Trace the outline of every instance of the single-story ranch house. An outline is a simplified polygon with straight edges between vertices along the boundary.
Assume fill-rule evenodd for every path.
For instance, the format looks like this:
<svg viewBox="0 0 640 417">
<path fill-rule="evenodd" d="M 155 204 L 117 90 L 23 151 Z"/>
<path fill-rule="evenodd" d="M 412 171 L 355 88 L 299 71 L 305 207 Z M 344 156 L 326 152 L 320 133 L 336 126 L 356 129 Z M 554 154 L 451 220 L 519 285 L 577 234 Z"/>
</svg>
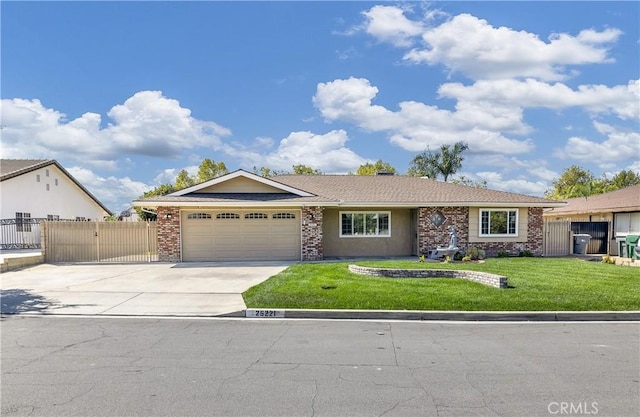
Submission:
<svg viewBox="0 0 640 417">
<path fill-rule="evenodd" d="M 459 248 L 464 250 L 472 246 L 486 251 L 489 257 L 502 251 L 516 255 L 525 250 L 541 256 L 543 248 L 543 208 L 558 207 L 565 203 L 537 197 L 478 188 L 415 177 L 392 175 L 361 176 L 355 175 L 283 175 L 267 178 L 239 170 L 171 194 L 134 201 L 134 206 L 156 211 L 158 221 L 158 252 L 160 261 L 309 260 L 346 257 L 384 257 L 417 255 L 449 243 L 448 225 L 456 229 Z"/>
</svg>

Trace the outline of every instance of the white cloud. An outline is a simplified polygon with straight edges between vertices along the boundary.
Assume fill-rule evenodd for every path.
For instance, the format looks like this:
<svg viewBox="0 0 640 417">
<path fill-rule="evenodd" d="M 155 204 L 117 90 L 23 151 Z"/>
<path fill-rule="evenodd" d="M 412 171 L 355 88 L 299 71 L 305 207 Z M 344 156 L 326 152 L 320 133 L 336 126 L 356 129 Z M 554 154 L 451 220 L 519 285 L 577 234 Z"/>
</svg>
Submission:
<svg viewBox="0 0 640 417">
<path fill-rule="evenodd" d="M 477 177 L 487 182 L 487 187 L 490 189 L 536 196 L 543 196 L 545 192 L 549 189 L 548 183 L 543 181 L 534 181 L 524 178 L 504 178 L 502 173 L 486 171 L 488 172 L 480 172 L 476 173 Z"/>
<path fill-rule="evenodd" d="M 154 187 L 139 181 L 135 181 L 127 177 L 119 178 L 114 176 L 104 177 L 99 175 L 88 169 L 76 166 L 65 169 L 105 205 L 117 214 L 130 206 L 130 202 L 136 199 L 145 192 Z"/>
<path fill-rule="evenodd" d="M 381 41 L 390 43 L 398 47 L 408 47 L 412 45 L 414 37 L 420 34 L 423 30 L 423 25 L 419 22 L 409 20 L 404 14 L 404 10 L 394 6 L 383 6 L 377 5 L 362 13 L 365 17 L 364 29 L 366 33 Z"/>
<path fill-rule="evenodd" d="M 613 170 L 619 167 L 620 163 L 627 161 L 631 163 L 640 159 L 640 133 L 636 131 L 621 131 L 610 125 L 602 123 L 594 122 L 594 126 L 598 132 L 606 136 L 606 141 L 599 142 L 582 137 L 574 136 L 569 138 L 563 148 L 554 150 L 555 157 L 583 162 L 591 162 L 597 164 L 600 168 Z"/>
<path fill-rule="evenodd" d="M 441 86 L 438 91 L 440 96 L 456 99 L 463 103 L 472 103 L 483 111 L 490 111 L 495 108 L 497 113 L 511 109 L 512 116 L 522 115 L 514 109 L 524 108 L 543 107 L 554 109 L 559 109 L 571 107 L 583 107 L 591 113 L 612 113 L 623 119 L 640 120 L 640 81 L 632 80 L 626 85 L 619 85 L 611 87 L 603 85 L 581 85 L 575 90 L 562 83 L 550 84 L 532 79 L 521 81 L 513 80 L 488 80 L 478 81 L 468 87 L 458 83 L 448 83 Z M 517 119 L 512 121 L 517 124 Z"/>
<path fill-rule="evenodd" d="M 277 149 L 272 152 L 266 154 L 253 151 L 246 147 L 225 147 L 226 153 L 239 158 L 247 165 L 259 167 L 265 166 L 273 170 L 282 170 L 291 171 L 293 165 L 303 164 L 326 173 L 343 173 L 356 170 L 360 165 L 369 161 L 345 146 L 348 139 L 347 133 L 343 130 L 335 130 L 322 134 L 317 134 L 307 131 L 300 131 L 292 132 L 285 138 L 281 140 Z"/>
<path fill-rule="evenodd" d="M 614 28 L 609 28 L 599 32 L 591 29 L 582 31 L 576 37 L 563 33 L 550 35 L 548 42 L 541 40 L 538 35 L 505 27 L 494 27 L 486 21 L 469 14 L 460 14 L 438 26 L 426 29 L 422 35 L 424 47 L 412 49 L 404 55 L 404 59 L 411 62 L 433 65 L 440 64 L 455 72 L 460 72 L 474 79 L 497 79 L 519 77 L 531 77 L 546 80 L 562 80 L 568 76 L 566 66 L 614 62 L 608 55 L 608 45 L 616 41 L 623 32 Z"/>
<path fill-rule="evenodd" d="M 204 121 L 193 118 L 189 109 L 181 107 L 178 101 L 164 97 L 160 91 L 142 91 L 135 94 L 123 103 L 115 106 L 107 114 L 111 120 L 104 126 L 100 114 L 88 112 L 69 122 L 61 111 L 45 107 L 38 99 L 2 99 L 3 157 L 8 158 L 58 158 L 63 156 L 87 163 L 92 160 L 99 165 L 127 154 L 174 158 L 190 148 L 201 147 L 219 149 L 222 145 L 221 138 L 230 134 L 230 130 L 210 121 Z"/>
<path fill-rule="evenodd" d="M 414 101 L 399 102 L 399 111 L 393 112 L 382 106 L 371 104 L 378 92 L 378 88 L 371 85 L 367 79 L 353 78 L 338 80 L 318 84 L 316 93 L 313 98 L 314 105 L 328 121 L 340 120 L 354 123 L 364 129 L 377 132 L 384 131 L 389 133 L 391 142 L 409 151 L 422 151 L 430 147 L 438 147 L 442 144 L 450 144 L 463 140 L 469 143 L 471 152 L 512 154 L 529 152 L 534 147 L 529 140 L 520 141 L 503 137 L 501 130 L 523 133 L 529 130 L 521 121 L 522 115 L 521 109 L 502 106 L 490 106 L 474 107 L 472 103 L 461 103 L 454 112 Z"/>
</svg>

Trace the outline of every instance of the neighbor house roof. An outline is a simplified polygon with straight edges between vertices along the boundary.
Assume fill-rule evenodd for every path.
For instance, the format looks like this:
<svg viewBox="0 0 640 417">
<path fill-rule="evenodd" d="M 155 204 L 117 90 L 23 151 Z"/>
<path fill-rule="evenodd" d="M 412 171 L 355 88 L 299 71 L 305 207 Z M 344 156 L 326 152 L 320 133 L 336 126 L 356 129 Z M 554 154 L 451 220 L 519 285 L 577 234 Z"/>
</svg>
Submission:
<svg viewBox="0 0 640 417">
<path fill-rule="evenodd" d="M 579 214 L 640 211 L 640 184 L 627 187 L 610 192 L 591 196 L 568 199 L 565 206 L 553 208 L 545 211 L 544 215 L 549 216 Z"/>
<path fill-rule="evenodd" d="M 72 181 L 97 204 L 110 215 L 114 214 L 105 206 L 90 192 L 65 169 L 55 160 L 49 159 L 0 159 L 0 181 L 5 181 L 36 170 L 49 166 L 54 165 L 65 175 Z"/>
<path fill-rule="evenodd" d="M 394 175 L 365 176 L 351 175 L 282 175 L 270 178 L 264 178 L 241 170 L 223 176 L 194 186 L 187 189 L 164 196 L 147 198 L 134 203 L 138 206 L 158 206 L 179 205 L 192 206 L 202 204 L 209 205 L 276 204 L 339 206 L 474 206 L 501 207 L 516 206 L 556 207 L 565 203 L 521 194 L 485 189 L 415 177 Z M 214 193 L 215 185 L 224 182 L 226 177 L 232 179 L 239 176 L 255 180 L 287 193 Z"/>
</svg>

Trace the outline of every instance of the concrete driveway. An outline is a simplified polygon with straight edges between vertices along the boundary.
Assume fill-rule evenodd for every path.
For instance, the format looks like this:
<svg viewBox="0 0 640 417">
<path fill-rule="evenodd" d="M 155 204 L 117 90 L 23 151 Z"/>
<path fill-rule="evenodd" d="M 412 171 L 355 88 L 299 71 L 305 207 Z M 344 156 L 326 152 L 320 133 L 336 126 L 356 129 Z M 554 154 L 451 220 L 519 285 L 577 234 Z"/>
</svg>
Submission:
<svg viewBox="0 0 640 417">
<path fill-rule="evenodd" d="M 199 263 L 99 264 L 44 264 L 22 270 L 6 272 L 0 276 L 2 314 L 59 314 L 82 315 L 117 315 L 210 316 L 223 315 L 246 309 L 241 293 L 287 268 L 292 262 L 261 262 L 227 263 L 217 262 L 213 263 Z"/>
</svg>

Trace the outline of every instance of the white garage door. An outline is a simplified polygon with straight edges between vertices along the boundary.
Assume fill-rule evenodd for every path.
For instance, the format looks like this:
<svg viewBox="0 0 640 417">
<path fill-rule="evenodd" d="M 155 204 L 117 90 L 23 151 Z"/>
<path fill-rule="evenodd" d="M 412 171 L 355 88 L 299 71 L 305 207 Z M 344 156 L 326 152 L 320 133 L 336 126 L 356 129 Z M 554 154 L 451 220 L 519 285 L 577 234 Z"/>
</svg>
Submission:
<svg viewBox="0 0 640 417">
<path fill-rule="evenodd" d="M 182 211 L 181 222 L 183 261 L 232 261 L 255 260 L 300 260 L 301 255 L 300 234 L 300 211 L 290 210 L 218 210 L 214 211 L 204 210 L 197 211 Z"/>
</svg>

